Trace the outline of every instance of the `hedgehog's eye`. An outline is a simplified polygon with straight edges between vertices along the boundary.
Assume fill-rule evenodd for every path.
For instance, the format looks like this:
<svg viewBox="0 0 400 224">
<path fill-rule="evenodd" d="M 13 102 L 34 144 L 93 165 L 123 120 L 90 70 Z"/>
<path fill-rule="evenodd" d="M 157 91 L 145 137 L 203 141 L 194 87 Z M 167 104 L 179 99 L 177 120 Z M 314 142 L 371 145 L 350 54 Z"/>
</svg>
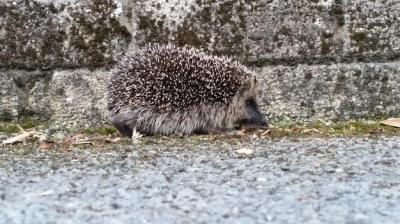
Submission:
<svg viewBox="0 0 400 224">
<path fill-rule="evenodd" d="M 250 98 L 245 101 L 247 107 L 248 106 L 255 106 L 256 104 L 254 99 Z"/>
</svg>

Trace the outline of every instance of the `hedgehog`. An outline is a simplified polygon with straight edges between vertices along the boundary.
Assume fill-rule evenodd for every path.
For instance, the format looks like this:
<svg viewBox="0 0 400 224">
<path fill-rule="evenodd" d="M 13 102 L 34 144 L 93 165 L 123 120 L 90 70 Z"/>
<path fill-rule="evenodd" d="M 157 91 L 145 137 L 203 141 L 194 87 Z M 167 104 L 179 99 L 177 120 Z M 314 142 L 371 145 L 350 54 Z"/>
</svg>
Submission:
<svg viewBox="0 0 400 224">
<path fill-rule="evenodd" d="M 108 90 L 108 107 L 111 122 L 124 136 L 131 136 L 133 132 L 149 135 L 167 135 L 176 134 L 183 135 L 217 133 L 231 131 L 244 126 L 267 126 L 267 122 L 259 109 L 258 102 L 260 93 L 258 88 L 259 84 L 254 73 L 239 62 L 229 57 L 211 55 L 202 50 L 189 47 L 180 47 L 170 44 L 154 44 L 147 44 L 132 53 L 128 53 L 120 59 L 112 70 Z"/>
</svg>

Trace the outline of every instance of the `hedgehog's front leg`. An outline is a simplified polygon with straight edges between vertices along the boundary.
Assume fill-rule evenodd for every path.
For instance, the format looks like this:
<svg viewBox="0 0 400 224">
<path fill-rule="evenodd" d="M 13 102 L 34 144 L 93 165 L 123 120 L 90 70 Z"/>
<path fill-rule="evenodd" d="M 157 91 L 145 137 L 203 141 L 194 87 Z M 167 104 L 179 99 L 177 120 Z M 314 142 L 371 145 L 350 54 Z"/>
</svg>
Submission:
<svg viewBox="0 0 400 224">
<path fill-rule="evenodd" d="M 111 122 L 118 130 L 122 135 L 127 136 L 132 136 L 133 132 L 133 131 L 132 127 L 128 124 L 129 117 L 125 116 L 127 115 L 123 113 L 119 113 L 114 115 L 111 117 Z"/>
<path fill-rule="evenodd" d="M 136 129 L 137 128 L 133 128 L 132 133 L 131 140 L 132 138 L 132 143 L 135 144 L 139 143 L 139 140 L 143 135 L 139 133 Z"/>
</svg>

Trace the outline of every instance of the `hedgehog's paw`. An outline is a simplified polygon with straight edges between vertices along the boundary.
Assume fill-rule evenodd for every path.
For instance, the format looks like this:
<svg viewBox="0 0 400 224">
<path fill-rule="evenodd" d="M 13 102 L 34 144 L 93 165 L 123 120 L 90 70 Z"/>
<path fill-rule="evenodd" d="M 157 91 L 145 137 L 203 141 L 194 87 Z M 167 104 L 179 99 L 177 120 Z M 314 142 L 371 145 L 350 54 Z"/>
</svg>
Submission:
<svg viewBox="0 0 400 224">
<path fill-rule="evenodd" d="M 224 127 L 226 128 L 222 128 L 215 130 L 211 130 L 210 133 L 213 134 L 217 135 L 234 136 L 242 136 L 243 134 L 243 130 L 231 128 L 228 128 Z"/>
<path fill-rule="evenodd" d="M 243 136 L 244 134 L 244 130 L 238 130 L 232 129 L 234 130 L 229 130 L 225 132 L 225 135 L 232 136 Z"/>
<path fill-rule="evenodd" d="M 222 128 L 218 129 L 212 129 L 207 132 L 208 134 L 217 135 L 236 135 L 238 134 L 238 130 L 233 129 L 229 128 Z"/>
<path fill-rule="evenodd" d="M 136 129 L 137 128 L 133 128 L 132 135 L 131 137 L 132 141 L 133 144 L 137 144 L 140 143 L 140 139 L 144 136 L 143 135 L 139 133 Z"/>
</svg>

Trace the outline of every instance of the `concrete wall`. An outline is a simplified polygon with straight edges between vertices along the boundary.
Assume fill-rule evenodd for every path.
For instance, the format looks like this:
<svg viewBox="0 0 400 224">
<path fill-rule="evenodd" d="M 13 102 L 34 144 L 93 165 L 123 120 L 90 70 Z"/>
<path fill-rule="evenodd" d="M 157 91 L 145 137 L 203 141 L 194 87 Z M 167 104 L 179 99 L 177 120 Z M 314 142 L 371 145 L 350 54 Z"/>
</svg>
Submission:
<svg viewBox="0 0 400 224">
<path fill-rule="evenodd" d="M 100 125 L 107 121 L 105 86 L 115 57 L 127 50 L 131 51 L 147 42 L 172 43 L 204 48 L 211 53 L 236 57 L 256 71 L 263 83 L 262 111 L 273 121 L 289 116 L 295 120 L 312 120 L 316 119 L 337 120 L 383 115 L 400 115 L 400 4 L 399 0 L 261 0 L 257 1 L 245 0 L 75 0 L 62 1 L 40 0 L 0 0 L 0 120 L 14 119 L 29 116 L 52 121 L 55 126 L 71 128 L 86 127 Z"/>
</svg>

